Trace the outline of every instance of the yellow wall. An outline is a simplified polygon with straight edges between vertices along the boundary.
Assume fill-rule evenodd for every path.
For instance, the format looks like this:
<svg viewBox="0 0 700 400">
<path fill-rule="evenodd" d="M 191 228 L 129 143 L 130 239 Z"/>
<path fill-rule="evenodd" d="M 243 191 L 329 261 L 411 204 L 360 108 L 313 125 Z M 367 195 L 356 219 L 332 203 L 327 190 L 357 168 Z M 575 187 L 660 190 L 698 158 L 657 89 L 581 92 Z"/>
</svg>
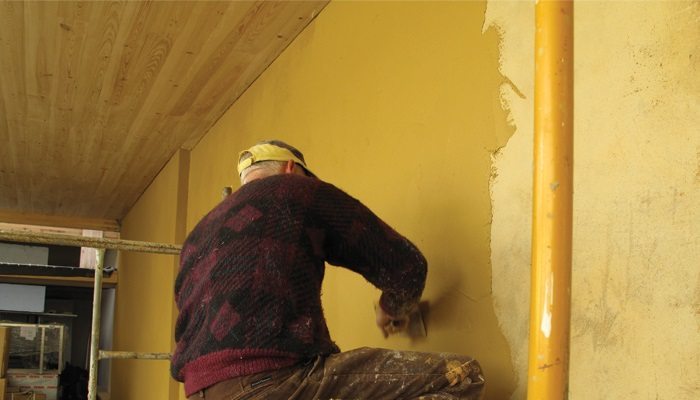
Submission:
<svg viewBox="0 0 700 400">
<path fill-rule="evenodd" d="M 687 400 L 700 398 L 700 336 L 698 314 L 700 299 L 700 158 L 700 3 L 696 1 L 656 2 L 576 2 L 575 13 L 575 174 L 570 399 L 660 399 Z M 530 218 L 531 210 L 534 4 L 527 2 L 492 2 L 488 4 L 487 25 L 496 26 L 502 34 L 501 70 L 516 86 L 504 86 L 503 93 L 517 132 L 495 158 L 495 177 L 492 186 L 494 218 L 492 228 L 493 297 L 502 329 L 511 347 L 518 384 L 512 399 L 525 398 L 527 360 L 528 288 L 530 257 Z"/>
<path fill-rule="evenodd" d="M 175 316 L 173 286 L 177 270 L 177 256 L 128 252 L 121 252 L 120 257 L 119 280 L 117 289 L 114 340 L 114 350 L 149 352 L 170 352 L 173 347 L 173 329 Z M 188 161 L 188 153 L 180 152 L 174 156 L 132 208 L 122 223 L 122 239 L 167 243 L 182 243 L 184 234 Z M 112 398 L 121 400 L 138 399 L 169 399 L 177 398 L 179 387 L 169 376 L 169 363 L 165 361 L 133 360 L 114 360 L 111 387 Z"/>
<path fill-rule="evenodd" d="M 191 153 L 188 230 L 219 201 L 222 186 L 237 185 L 235 162 L 237 152 L 259 140 L 272 137 L 286 140 L 303 150 L 313 171 L 323 179 L 332 182 L 358 198 L 423 249 L 430 264 L 425 298 L 433 304 L 428 319 L 428 338 L 414 343 L 400 338 L 384 340 L 374 325 L 373 304 L 379 295 L 363 278 L 340 269 L 329 268 L 323 299 L 332 335 L 343 350 L 366 345 L 426 351 L 446 351 L 470 354 L 481 360 L 489 380 L 488 399 L 505 399 L 515 386 L 508 347 L 499 329 L 491 298 L 490 233 L 491 210 L 489 192 L 492 153 L 505 144 L 512 131 L 501 105 L 499 87 L 504 81 L 498 70 L 499 37 L 493 29 L 482 33 L 486 3 L 478 2 L 450 2 L 428 3 L 406 2 L 332 2 L 216 124 Z"/>
</svg>

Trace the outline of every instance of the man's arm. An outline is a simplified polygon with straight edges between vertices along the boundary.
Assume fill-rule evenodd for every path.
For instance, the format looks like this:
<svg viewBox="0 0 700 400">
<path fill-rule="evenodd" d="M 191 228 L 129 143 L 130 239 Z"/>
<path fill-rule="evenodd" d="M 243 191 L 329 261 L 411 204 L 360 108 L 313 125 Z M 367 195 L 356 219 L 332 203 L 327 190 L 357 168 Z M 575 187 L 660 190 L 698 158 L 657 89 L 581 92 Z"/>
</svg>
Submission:
<svg viewBox="0 0 700 400">
<path fill-rule="evenodd" d="M 342 266 L 357 272 L 382 291 L 379 305 L 388 318 L 398 320 L 407 315 L 420 299 L 425 283 L 427 272 L 427 262 L 416 246 L 385 223 L 363 204 L 330 184 L 323 184 L 316 193 L 315 210 L 323 223 L 325 232 L 324 249 L 326 259 L 330 264 Z"/>
</svg>

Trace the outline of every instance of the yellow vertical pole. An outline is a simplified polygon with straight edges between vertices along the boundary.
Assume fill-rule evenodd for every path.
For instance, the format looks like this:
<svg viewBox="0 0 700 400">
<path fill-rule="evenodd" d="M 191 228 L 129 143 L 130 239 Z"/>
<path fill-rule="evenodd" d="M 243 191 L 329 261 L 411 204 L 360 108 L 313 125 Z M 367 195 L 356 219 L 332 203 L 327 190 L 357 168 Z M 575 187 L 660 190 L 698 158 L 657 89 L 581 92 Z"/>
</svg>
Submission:
<svg viewBox="0 0 700 400">
<path fill-rule="evenodd" d="M 573 2 L 560 0 L 538 0 L 536 5 L 535 72 L 535 122 L 532 257 L 528 379 L 528 400 L 562 400 L 568 397 L 569 342 L 570 330 L 572 221 L 573 186 Z"/>
</svg>

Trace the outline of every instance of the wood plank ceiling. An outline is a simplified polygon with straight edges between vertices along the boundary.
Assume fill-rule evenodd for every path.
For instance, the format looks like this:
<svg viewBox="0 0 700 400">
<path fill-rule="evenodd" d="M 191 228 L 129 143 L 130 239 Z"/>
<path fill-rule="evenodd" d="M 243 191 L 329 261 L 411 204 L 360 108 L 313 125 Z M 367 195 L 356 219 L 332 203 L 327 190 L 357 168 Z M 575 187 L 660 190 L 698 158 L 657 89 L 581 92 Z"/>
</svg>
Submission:
<svg viewBox="0 0 700 400">
<path fill-rule="evenodd" d="M 180 148 L 191 149 L 216 121 L 318 13 L 328 0 L 297 2 L 284 1 L 170 2 L 0 2 L 0 215 L 20 216 L 11 222 L 38 215 L 89 220 L 117 220 L 122 218 L 173 154 Z"/>
</svg>

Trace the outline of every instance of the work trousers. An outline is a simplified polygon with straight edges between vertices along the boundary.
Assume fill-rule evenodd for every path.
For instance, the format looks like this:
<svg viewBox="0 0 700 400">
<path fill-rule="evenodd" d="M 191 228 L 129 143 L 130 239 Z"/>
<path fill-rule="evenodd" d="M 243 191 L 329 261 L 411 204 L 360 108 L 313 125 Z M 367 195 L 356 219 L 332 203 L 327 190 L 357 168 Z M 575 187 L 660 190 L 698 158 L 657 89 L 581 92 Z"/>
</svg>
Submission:
<svg viewBox="0 0 700 400">
<path fill-rule="evenodd" d="M 319 358 L 293 367 L 236 378 L 221 382 L 191 396 L 187 400 L 242 400 L 261 399 L 274 400 L 278 399 L 303 400 L 367 400 L 412 399 L 438 400 L 457 399 L 477 400 L 483 398 L 484 378 L 478 362 L 470 357 L 445 353 L 425 353 L 369 348 L 362 348 Z"/>
</svg>

